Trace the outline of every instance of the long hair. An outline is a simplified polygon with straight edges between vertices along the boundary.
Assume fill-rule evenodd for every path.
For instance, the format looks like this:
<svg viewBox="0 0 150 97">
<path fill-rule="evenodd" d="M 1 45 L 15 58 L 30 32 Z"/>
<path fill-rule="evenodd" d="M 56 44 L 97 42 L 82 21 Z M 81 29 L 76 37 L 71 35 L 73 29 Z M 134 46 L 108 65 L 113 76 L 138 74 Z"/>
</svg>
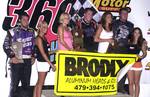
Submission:
<svg viewBox="0 0 150 97">
<path fill-rule="evenodd" d="M 111 12 L 107 11 L 102 15 L 101 20 L 100 22 L 102 26 L 106 31 L 106 17 L 107 15 L 111 15 L 112 19 L 113 17 L 113 16 Z M 113 23 L 109 24 L 109 29 L 112 30 L 112 24 Z"/>
<path fill-rule="evenodd" d="M 133 30 L 133 32 L 131 34 L 130 43 L 133 43 L 135 39 L 134 34 L 135 30 L 139 30 L 139 33 L 140 35 L 137 42 L 137 46 L 140 48 L 142 48 L 143 41 L 145 40 L 143 37 L 142 31 L 139 27 L 135 27 Z"/>
<path fill-rule="evenodd" d="M 61 14 L 59 19 L 59 23 L 63 23 L 64 20 L 66 15 L 67 16 L 68 16 L 70 20 L 70 17 L 69 13 L 68 13 L 65 12 Z"/>
<path fill-rule="evenodd" d="M 37 27 L 38 29 L 37 28 L 38 35 L 40 32 L 40 28 L 45 27 L 43 26 L 48 26 L 48 23 L 44 20 L 42 21 L 40 21 Z"/>
</svg>

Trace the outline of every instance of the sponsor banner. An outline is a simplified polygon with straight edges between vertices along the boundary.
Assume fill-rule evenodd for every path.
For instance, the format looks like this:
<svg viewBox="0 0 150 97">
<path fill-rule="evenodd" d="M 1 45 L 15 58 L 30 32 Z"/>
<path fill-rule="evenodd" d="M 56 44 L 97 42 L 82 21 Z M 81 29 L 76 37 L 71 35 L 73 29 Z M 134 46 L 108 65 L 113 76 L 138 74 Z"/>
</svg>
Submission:
<svg viewBox="0 0 150 97">
<path fill-rule="evenodd" d="M 117 92 L 117 79 L 118 73 L 120 70 L 122 68 L 130 65 L 130 68 L 134 62 L 135 62 L 137 58 L 136 55 L 122 54 L 106 54 L 92 53 L 84 52 L 64 51 L 58 51 L 56 55 L 56 59 L 57 67 L 55 83 L 55 88 L 54 90 L 56 95 L 71 96 L 91 96 L 110 95 L 115 95 Z"/>
<path fill-rule="evenodd" d="M 105 11 L 118 12 L 120 9 L 121 8 L 127 7 L 130 3 L 130 0 L 90 0 L 94 5 L 96 8 L 97 9 L 100 11 Z"/>
</svg>

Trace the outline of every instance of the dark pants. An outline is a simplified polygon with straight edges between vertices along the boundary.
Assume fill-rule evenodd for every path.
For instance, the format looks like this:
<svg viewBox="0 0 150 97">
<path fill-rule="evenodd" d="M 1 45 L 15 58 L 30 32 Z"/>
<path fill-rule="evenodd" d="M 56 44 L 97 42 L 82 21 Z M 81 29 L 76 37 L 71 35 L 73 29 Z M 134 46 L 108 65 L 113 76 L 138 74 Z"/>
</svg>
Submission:
<svg viewBox="0 0 150 97">
<path fill-rule="evenodd" d="M 125 91 L 124 86 L 125 86 L 125 82 L 127 75 L 128 74 L 124 75 L 122 79 L 118 82 L 118 92 L 122 92 Z M 119 54 L 128 54 L 128 50 L 127 47 L 118 47 L 112 52 Z M 121 67 L 121 69 L 122 69 L 122 68 Z"/>
<path fill-rule="evenodd" d="M 125 83 L 125 79 L 126 81 L 127 73 L 118 83 L 118 92 L 123 92 L 121 91 L 126 89 L 124 89 Z"/>
<path fill-rule="evenodd" d="M 87 52 L 97 52 L 98 47 L 98 43 L 94 42 L 94 38 L 92 37 L 84 37 L 83 41 L 83 45 L 84 49 L 86 49 Z"/>
<path fill-rule="evenodd" d="M 28 94 L 28 90 L 30 85 L 31 69 L 31 65 L 32 67 L 31 63 L 31 59 L 26 59 L 25 58 L 24 63 L 13 64 L 9 64 L 11 65 L 11 77 L 10 92 L 10 97 L 21 97 L 22 94 L 23 97 L 29 97 Z M 21 81 L 21 91 L 20 96 L 18 92 L 19 91 L 20 91 L 19 89 L 18 91 L 18 86 L 20 81 Z"/>
</svg>

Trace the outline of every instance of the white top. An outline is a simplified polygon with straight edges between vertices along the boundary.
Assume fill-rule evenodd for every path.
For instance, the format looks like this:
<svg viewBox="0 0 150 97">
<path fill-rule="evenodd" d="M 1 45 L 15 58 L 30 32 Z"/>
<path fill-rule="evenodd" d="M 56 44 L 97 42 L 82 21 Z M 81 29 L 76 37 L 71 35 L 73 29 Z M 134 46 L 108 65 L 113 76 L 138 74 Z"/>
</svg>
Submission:
<svg viewBox="0 0 150 97">
<path fill-rule="evenodd" d="M 109 39 L 113 38 L 113 32 L 112 31 L 108 32 L 106 30 L 102 29 L 102 31 L 99 37 L 101 39 Z M 99 42 L 98 51 L 100 53 L 106 53 L 109 45 L 109 42 Z"/>
</svg>

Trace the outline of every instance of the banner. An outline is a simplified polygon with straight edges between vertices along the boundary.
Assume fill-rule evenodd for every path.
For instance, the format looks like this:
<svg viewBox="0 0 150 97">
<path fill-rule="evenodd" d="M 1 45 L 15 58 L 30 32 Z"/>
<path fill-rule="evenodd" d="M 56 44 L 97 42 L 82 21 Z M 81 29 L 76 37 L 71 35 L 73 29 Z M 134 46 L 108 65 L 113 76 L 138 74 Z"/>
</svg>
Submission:
<svg viewBox="0 0 150 97">
<path fill-rule="evenodd" d="M 77 13 L 81 19 L 83 17 L 84 9 L 90 7 L 92 7 L 94 14 L 93 19 L 97 22 L 99 22 L 104 11 L 111 11 L 116 20 L 117 19 L 118 19 L 119 14 L 118 13 L 119 9 L 123 7 L 127 7 L 131 8 L 131 13 L 129 13 L 129 17 L 128 20 L 134 23 L 135 27 L 140 27 L 142 30 L 144 38 L 147 40 L 149 49 L 148 52 L 147 57 L 142 60 L 143 70 L 141 75 L 140 86 L 141 90 L 140 95 L 139 97 L 149 97 L 150 84 L 150 77 L 148 77 L 150 74 L 150 70 L 145 70 L 145 67 L 149 64 L 150 60 L 150 41 L 150 11 L 149 0 L 143 0 L 145 1 L 139 0 L 4 0 L 4 1 L 0 3 L 0 5 L 3 10 L 0 11 L 1 16 L 0 19 L 1 23 L 0 21 L 1 28 L 0 26 L 1 35 L 0 42 L 0 47 L 2 47 L 8 28 L 9 29 L 19 24 L 18 23 L 19 14 L 23 12 L 27 12 L 30 16 L 29 26 L 34 29 L 36 30 L 39 22 L 40 21 L 44 19 L 48 24 L 48 32 L 46 36 L 47 39 L 50 45 L 49 51 L 51 52 L 50 55 L 50 59 L 54 64 L 55 62 L 55 55 L 54 51 L 58 50 L 57 49 L 57 35 L 58 21 L 61 13 L 66 12 L 68 12 L 71 16 L 71 21 L 70 26 L 74 25 L 74 15 Z M 5 62 L 6 56 L 2 48 L 0 50 L 1 55 L 0 58 L 2 61 L 0 67 L 0 79 L 2 79 L 0 83 L 2 83 L 1 87 L 5 87 L 5 89 L 2 89 L 3 93 L 3 97 L 8 97 L 10 86 L 9 88 L 10 82 L 10 77 L 9 75 L 7 79 L 4 78 L 5 72 Z M 35 85 L 37 80 L 37 74 L 36 65 L 33 65 L 32 68 L 31 80 L 30 85 Z M 54 78 L 55 76 L 53 72 L 49 72 L 45 81 L 45 85 L 54 85 Z M 128 65 L 125 67 L 119 72 L 117 72 L 121 75 L 119 75 L 117 80 L 119 81 L 121 78 L 127 71 L 131 66 L 132 65 Z M 9 74 L 9 69 L 8 72 Z"/>
<path fill-rule="evenodd" d="M 71 96 L 92 96 L 109 95 L 113 95 L 117 94 L 117 79 L 118 73 L 122 67 L 128 66 L 128 65 L 132 66 L 132 65 L 136 60 L 136 55 L 132 55 L 126 54 L 128 55 L 122 54 L 106 54 L 92 53 L 82 52 L 64 51 L 60 51 L 56 53 L 58 54 L 56 58 L 57 64 L 56 68 L 57 67 L 55 83 L 55 93 L 56 95 Z"/>
<path fill-rule="evenodd" d="M 121 8 L 127 7 L 130 3 L 130 0 L 89 0 L 92 2 L 96 9 L 98 9 L 100 11 L 105 11 L 118 12 L 120 9 Z"/>
</svg>

